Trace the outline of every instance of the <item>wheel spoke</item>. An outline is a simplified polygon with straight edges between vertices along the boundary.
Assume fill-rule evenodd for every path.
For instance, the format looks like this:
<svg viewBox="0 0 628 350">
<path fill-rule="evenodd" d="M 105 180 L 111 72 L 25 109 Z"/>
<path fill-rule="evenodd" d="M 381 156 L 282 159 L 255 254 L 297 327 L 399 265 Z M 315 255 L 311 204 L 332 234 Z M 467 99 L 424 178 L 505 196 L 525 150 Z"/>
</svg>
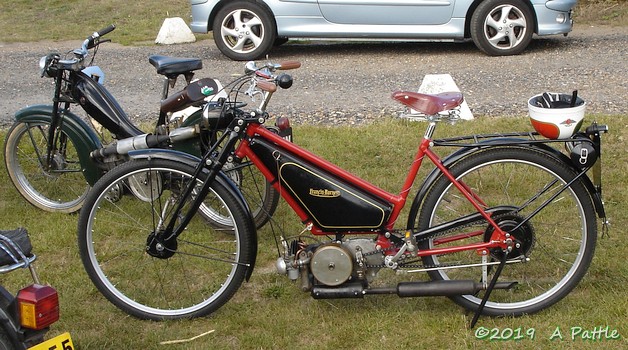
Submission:
<svg viewBox="0 0 628 350">
<path fill-rule="evenodd" d="M 576 181 L 562 192 L 563 185 L 568 184 L 575 175 L 565 164 L 542 152 L 529 149 L 496 148 L 478 152 L 455 164 L 451 171 L 491 207 L 518 208 L 509 213 L 496 214 L 493 219 L 501 228 L 509 233 L 516 244 L 512 252 L 508 252 L 508 260 L 524 255 L 530 261 L 520 264 L 509 264 L 504 269 L 498 281 L 516 282 L 520 285 L 512 291 L 493 290 L 484 312 L 493 315 L 516 315 L 538 311 L 558 301 L 576 286 L 590 264 L 597 235 L 595 217 L 590 197 L 581 181 Z M 425 199 L 418 218 L 411 218 L 411 222 L 415 222 L 420 231 L 458 218 L 475 211 L 464 198 L 455 195 L 457 189 L 443 176 L 431 189 Z M 475 226 L 452 229 L 444 235 L 433 238 L 420 249 L 432 248 L 438 238 L 438 248 L 443 248 L 488 241 L 494 230 L 490 225 L 479 223 Z M 469 251 L 423 258 L 426 265 L 477 263 L 479 258 L 475 251 Z M 434 280 L 455 279 L 478 280 L 482 274 L 480 269 L 458 269 L 428 273 Z M 481 294 L 455 297 L 455 301 L 467 308 L 474 309 L 480 304 Z M 489 252 L 493 261 L 500 260 L 504 253 L 499 248 Z M 483 232 L 478 236 L 471 236 L 469 232 Z M 489 280 L 494 270 L 489 270 Z"/>
<path fill-rule="evenodd" d="M 91 279 L 101 292 L 119 308 L 137 317 L 151 319 L 172 319 L 203 316 L 214 311 L 230 299 L 244 279 L 245 272 L 250 264 L 247 238 L 249 227 L 243 209 L 232 194 L 218 183 L 212 184 L 205 203 L 213 203 L 211 210 L 220 211 L 221 218 L 230 226 L 229 232 L 209 227 L 196 213 L 179 237 L 165 239 L 169 234 L 163 232 L 163 223 L 171 220 L 179 203 L 183 206 L 176 222 L 190 211 L 191 197 L 180 203 L 182 190 L 190 184 L 202 185 L 204 178 L 193 179 L 194 168 L 180 163 L 161 160 L 158 164 L 145 160 L 127 162 L 107 173 L 92 191 L 79 218 L 79 245 L 83 263 Z M 111 188 L 125 188 L 117 201 L 108 201 L 107 196 Z M 134 186 L 147 185 L 133 189 L 129 183 Z M 141 194 L 138 198 L 133 193 Z"/>
<path fill-rule="evenodd" d="M 498 33 L 490 38 L 489 37 L 489 42 L 493 44 L 495 47 L 500 46 L 500 44 L 506 36 L 507 35 L 503 32 L 498 32 Z M 509 45 L 508 48 L 512 47 L 512 45 Z"/>
<path fill-rule="evenodd" d="M 61 149 L 52 151 L 50 165 L 46 167 L 47 141 L 49 125 L 46 121 L 27 123 L 18 123 L 13 126 L 7 135 L 6 152 L 6 165 L 10 178 L 22 196 L 30 203 L 44 210 L 69 213 L 79 210 L 89 188 L 83 175 L 83 169 L 78 159 L 78 152 L 71 139 L 60 130 Z"/>
</svg>

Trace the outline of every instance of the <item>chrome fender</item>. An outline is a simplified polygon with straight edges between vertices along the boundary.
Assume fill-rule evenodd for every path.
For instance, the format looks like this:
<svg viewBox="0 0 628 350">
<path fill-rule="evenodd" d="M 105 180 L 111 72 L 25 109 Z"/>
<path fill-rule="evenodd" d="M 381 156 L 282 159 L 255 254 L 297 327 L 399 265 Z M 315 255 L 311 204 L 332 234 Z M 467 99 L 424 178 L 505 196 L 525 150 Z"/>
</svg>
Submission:
<svg viewBox="0 0 628 350">
<path fill-rule="evenodd" d="M 249 222 L 251 229 L 248 233 L 251 243 L 250 252 L 251 261 L 247 262 L 250 266 L 246 275 L 246 280 L 248 281 L 253 271 L 255 265 L 257 252 L 257 236 L 254 221 L 247 203 L 237 185 L 226 175 L 221 171 L 217 175 L 215 179 L 223 186 L 238 200 L 238 204 L 242 206 Z M 181 151 L 165 149 L 145 149 L 130 151 L 127 155 L 132 159 L 163 159 L 181 163 L 194 167 L 197 166 L 201 159 L 193 155 Z"/>
<path fill-rule="evenodd" d="M 90 158 L 89 154 L 94 150 L 102 147 L 100 140 L 91 127 L 86 124 L 80 117 L 67 110 L 60 110 L 63 116 L 62 129 L 75 145 L 84 176 L 87 182 L 92 185 L 101 177 L 103 173 Z M 53 113 L 53 105 L 33 105 L 20 110 L 15 115 L 16 122 L 21 123 L 39 122 L 51 124 Z"/>
</svg>

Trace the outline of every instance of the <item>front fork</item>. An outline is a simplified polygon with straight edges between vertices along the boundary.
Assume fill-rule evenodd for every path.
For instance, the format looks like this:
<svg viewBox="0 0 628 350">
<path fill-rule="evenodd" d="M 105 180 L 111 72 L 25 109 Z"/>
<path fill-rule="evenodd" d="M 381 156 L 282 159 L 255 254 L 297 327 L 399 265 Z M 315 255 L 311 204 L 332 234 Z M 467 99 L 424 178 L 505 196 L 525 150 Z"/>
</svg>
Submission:
<svg viewBox="0 0 628 350">
<path fill-rule="evenodd" d="M 62 101 L 61 92 L 63 81 L 64 70 L 59 69 L 55 78 L 55 88 L 53 100 L 53 106 L 50 127 L 48 131 L 46 158 L 42 165 L 44 170 L 49 171 L 54 169 L 54 158 L 57 151 L 62 154 L 65 152 L 65 148 L 67 144 L 67 136 L 61 132 L 63 120 L 60 115 L 60 105 L 64 103 L 64 110 L 68 109 L 71 103 L 67 101 Z"/>
</svg>

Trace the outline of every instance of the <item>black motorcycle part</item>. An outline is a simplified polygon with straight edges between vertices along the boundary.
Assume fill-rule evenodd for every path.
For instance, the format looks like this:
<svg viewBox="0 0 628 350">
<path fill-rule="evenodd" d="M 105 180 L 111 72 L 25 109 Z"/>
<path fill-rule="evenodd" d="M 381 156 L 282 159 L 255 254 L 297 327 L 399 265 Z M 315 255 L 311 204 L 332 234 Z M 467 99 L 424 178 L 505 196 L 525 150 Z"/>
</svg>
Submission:
<svg viewBox="0 0 628 350">
<path fill-rule="evenodd" d="M 397 294 L 401 297 L 412 297 L 435 296 L 449 296 L 474 294 L 482 289 L 482 284 L 471 280 L 451 280 L 449 281 L 439 281 L 417 282 L 407 282 L 398 284 L 397 289 Z"/>
<path fill-rule="evenodd" d="M 577 135 L 573 137 L 574 139 L 573 146 L 570 152 L 570 157 L 575 167 L 579 169 L 583 169 L 588 168 L 594 165 L 598 158 L 598 152 L 589 138 L 583 135 Z"/>
<path fill-rule="evenodd" d="M 149 62 L 156 68 L 158 74 L 170 77 L 175 77 L 179 75 L 197 70 L 202 68 L 202 60 L 197 58 L 182 58 L 157 55 L 151 55 L 149 58 Z"/>
<path fill-rule="evenodd" d="M 176 238 L 171 239 L 166 241 L 161 239 L 162 234 L 157 233 L 153 232 L 148 236 L 146 244 L 146 252 L 151 256 L 162 259 L 167 259 L 173 256 L 176 252 L 178 246 Z"/>
<path fill-rule="evenodd" d="M 347 283 L 337 287 L 330 287 L 316 286 L 312 289 L 311 296 L 316 299 L 362 298 L 366 295 L 372 295 L 395 294 L 401 297 L 422 297 L 445 296 L 472 295 L 484 289 L 483 284 L 472 280 L 439 280 L 441 281 L 409 282 L 405 282 L 399 283 L 396 287 L 366 288 L 359 282 Z M 493 289 L 510 289 L 516 286 L 518 282 L 496 282 Z"/>
<path fill-rule="evenodd" d="M 250 144 L 253 151 L 273 174 L 280 179 L 282 184 L 294 197 L 300 206 L 309 214 L 319 227 L 336 232 L 356 230 L 373 230 L 381 228 L 386 222 L 392 211 L 392 205 L 384 200 L 374 196 L 361 189 L 357 188 L 329 173 L 319 169 L 285 150 L 263 140 L 254 138 Z"/>
<path fill-rule="evenodd" d="M 118 140 L 143 134 L 145 133 L 135 126 L 115 99 L 104 86 L 96 82 L 82 72 L 76 72 L 76 81 L 72 90 L 72 96 L 82 107 L 86 112 L 106 129 L 113 133 Z"/>
<path fill-rule="evenodd" d="M 279 86 L 284 89 L 287 89 L 291 87 L 293 83 L 293 79 L 290 75 L 283 73 L 278 76 L 276 80 L 278 85 Z"/>
<path fill-rule="evenodd" d="M 348 283 L 341 286 L 335 287 L 329 287 L 315 286 L 311 292 L 311 296 L 315 299 L 328 299 L 351 298 L 363 298 L 365 293 L 364 292 L 365 289 L 360 281 L 355 283 Z"/>
<path fill-rule="evenodd" d="M 17 229 L 8 231 L 6 230 L 0 230 L 0 234 L 13 243 L 8 242 L 3 239 L 0 239 L 0 244 L 2 245 L 2 249 L 0 249 L 0 265 L 6 265 L 15 263 L 22 260 L 21 257 L 20 252 L 26 256 L 31 256 L 32 246 L 27 231 L 23 228 L 19 228 Z"/>
<path fill-rule="evenodd" d="M 182 152 L 174 150 L 156 149 L 146 149 L 128 152 L 131 159 L 148 159 L 152 158 L 157 159 L 166 159 L 179 162 L 193 166 L 195 166 L 199 163 L 200 159 L 192 155 Z M 248 205 L 241 192 L 235 184 L 221 171 L 216 177 L 216 181 L 218 181 L 231 191 L 234 197 L 238 199 L 243 208 L 246 208 L 244 212 L 249 214 L 248 220 L 250 220 L 251 227 L 255 227 Z M 256 230 L 252 230 L 249 239 L 251 243 L 250 248 L 249 256 L 251 256 L 250 267 L 247 271 L 246 281 L 249 281 L 254 269 L 257 255 L 258 245 Z"/>
</svg>

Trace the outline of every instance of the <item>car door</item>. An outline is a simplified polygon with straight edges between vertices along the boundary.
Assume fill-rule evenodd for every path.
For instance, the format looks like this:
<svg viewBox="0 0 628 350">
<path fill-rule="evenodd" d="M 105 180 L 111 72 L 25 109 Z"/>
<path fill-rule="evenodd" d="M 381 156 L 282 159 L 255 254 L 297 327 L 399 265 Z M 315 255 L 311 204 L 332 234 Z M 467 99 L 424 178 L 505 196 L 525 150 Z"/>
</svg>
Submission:
<svg viewBox="0 0 628 350">
<path fill-rule="evenodd" d="M 436 25 L 449 22 L 453 9 L 456 0 L 318 0 L 319 6 L 322 14 L 327 21 L 338 24 L 371 25 Z"/>
</svg>

